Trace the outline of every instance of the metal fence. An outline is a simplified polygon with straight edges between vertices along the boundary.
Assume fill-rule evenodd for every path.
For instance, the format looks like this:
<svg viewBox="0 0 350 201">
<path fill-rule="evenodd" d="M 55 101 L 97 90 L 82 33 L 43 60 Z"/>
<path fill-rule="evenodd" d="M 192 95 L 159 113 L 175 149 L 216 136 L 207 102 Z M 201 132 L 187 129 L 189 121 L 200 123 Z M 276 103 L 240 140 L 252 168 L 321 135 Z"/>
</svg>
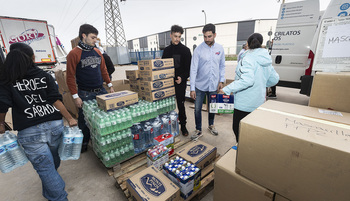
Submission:
<svg viewBox="0 0 350 201">
<path fill-rule="evenodd" d="M 159 58 L 161 58 L 163 54 L 163 50 L 158 50 L 160 51 L 150 51 L 134 52 L 129 52 L 132 65 L 133 64 L 138 64 L 136 63 L 140 60 L 149 60 Z"/>
</svg>

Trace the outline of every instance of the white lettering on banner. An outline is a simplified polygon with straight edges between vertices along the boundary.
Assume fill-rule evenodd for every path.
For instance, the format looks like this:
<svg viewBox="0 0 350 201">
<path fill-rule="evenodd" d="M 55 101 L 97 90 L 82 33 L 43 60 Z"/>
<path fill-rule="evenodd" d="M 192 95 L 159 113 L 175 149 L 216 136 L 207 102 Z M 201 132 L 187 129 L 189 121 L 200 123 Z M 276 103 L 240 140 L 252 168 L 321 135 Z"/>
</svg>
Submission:
<svg viewBox="0 0 350 201">
<path fill-rule="evenodd" d="M 44 105 L 34 105 L 31 107 L 24 110 L 25 111 L 23 112 L 27 114 L 27 118 L 31 119 L 32 118 L 38 117 L 42 117 L 46 115 L 54 113 L 56 111 L 60 111 L 57 108 L 52 105 L 48 104 Z"/>
<path fill-rule="evenodd" d="M 54 113 L 55 111 L 59 111 L 57 108 L 50 104 L 46 104 L 47 100 L 43 98 L 40 92 L 36 93 L 33 93 L 24 95 L 24 97 L 29 105 L 31 106 L 28 108 L 24 109 L 24 113 L 27 114 L 27 118 L 43 117 L 50 114 Z M 46 77 L 41 77 L 43 78 L 24 79 L 17 81 L 16 82 L 13 86 L 15 89 L 16 87 L 18 91 L 28 91 L 32 92 L 40 90 L 45 89 L 47 88 Z M 31 104 L 35 104 L 37 105 L 31 105 Z"/>
<path fill-rule="evenodd" d="M 34 78 L 29 80 L 25 79 L 21 80 L 21 82 L 17 81 L 16 80 L 16 84 L 13 86 L 19 90 L 17 91 L 33 91 L 42 89 L 47 88 L 46 81 L 46 77 L 42 77 L 44 78 Z"/>
</svg>

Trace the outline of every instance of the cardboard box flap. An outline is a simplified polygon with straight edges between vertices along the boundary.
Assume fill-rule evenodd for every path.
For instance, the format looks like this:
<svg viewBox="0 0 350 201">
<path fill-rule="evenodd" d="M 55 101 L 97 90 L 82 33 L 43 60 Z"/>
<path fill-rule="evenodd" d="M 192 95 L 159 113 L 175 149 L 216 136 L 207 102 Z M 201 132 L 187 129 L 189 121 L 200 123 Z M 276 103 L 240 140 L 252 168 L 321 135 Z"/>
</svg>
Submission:
<svg viewBox="0 0 350 201">
<path fill-rule="evenodd" d="M 276 110 L 264 110 L 263 107 L 254 111 L 254 115 L 248 115 L 241 121 L 241 125 L 248 125 L 253 128 L 248 129 L 259 129 L 270 130 L 277 133 L 282 133 L 289 136 L 294 138 L 298 138 L 304 141 L 308 141 L 333 148 L 339 150 L 350 153 L 350 126 L 327 121 L 314 118 L 304 117 L 306 116 L 291 114 L 293 113 L 280 112 Z M 258 118 L 261 121 L 257 121 Z"/>
<path fill-rule="evenodd" d="M 307 117 L 323 120 L 344 124 L 350 125 L 350 113 L 336 111 L 306 106 L 289 103 L 286 103 L 278 101 L 269 100 L 259 107 L 258 109 L 269 109 L 292 114 L 301 115 Z"/>
<path fill-rule="evenodd" d="M 127 186 L 131 194 L 138 200 L 152 200 L 156 201 L 173 200 L 179 200 L 180 196 L 180 190 L 178 186 L 171 181 L 161 172 L 154 166 L 150 166 L 150 167 L 134 175 L 127 180 Z"/>
</svg>

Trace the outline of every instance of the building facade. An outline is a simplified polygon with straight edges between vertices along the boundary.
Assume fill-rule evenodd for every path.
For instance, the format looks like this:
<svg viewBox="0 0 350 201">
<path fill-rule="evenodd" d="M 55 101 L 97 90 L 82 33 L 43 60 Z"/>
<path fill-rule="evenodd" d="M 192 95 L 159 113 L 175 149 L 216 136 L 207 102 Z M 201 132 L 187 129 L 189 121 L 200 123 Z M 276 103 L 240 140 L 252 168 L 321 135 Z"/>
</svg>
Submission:
<svg viewBox="0 0 350 201">
<path fill-rule="evenodd" d="M 243 45 L 251 34 L 256 32 L 262 34 L 264 39 L 264 46 L 269 41 L 273 40 L 273 34 L 275 30 L 277 22 L 277 19 L 257 19 L 255 20 L 250 20 L 231 22 L 223 23 L 219 23 L 215 24 L 217 36 L 216 37 L 216 42 L 222 45 L 224 49 L 226 55 L 234 55 L 238 54 L 241 49 Z M 155 51 L 163 49 L 170 44 L 170 31 L 169 31 L 159 33 L 131 40 L 128 41 L 128 48 L 130 52 Z M 184 33 L 180 41 L 190 49 L 192 53 L 197 46 L 203 42 L 203 35 L 202 30 L 203 26 L 192 27 L 184 28 Z"/>
</svg>

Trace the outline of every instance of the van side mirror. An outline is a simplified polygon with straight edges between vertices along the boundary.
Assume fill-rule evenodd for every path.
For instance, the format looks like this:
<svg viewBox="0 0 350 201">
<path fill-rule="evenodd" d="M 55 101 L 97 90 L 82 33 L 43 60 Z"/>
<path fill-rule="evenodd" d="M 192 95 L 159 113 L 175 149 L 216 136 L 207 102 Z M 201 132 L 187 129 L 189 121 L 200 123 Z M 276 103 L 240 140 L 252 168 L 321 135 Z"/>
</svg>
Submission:
<svg viewBox="0 0 350 201">
<path fill-rule="evenodd" d="M 280 64 L 282 60 L 282 56 L 281 55 L 277 55 L 275 59 L 275 63 L 278 64 Z"/>
</svg>

